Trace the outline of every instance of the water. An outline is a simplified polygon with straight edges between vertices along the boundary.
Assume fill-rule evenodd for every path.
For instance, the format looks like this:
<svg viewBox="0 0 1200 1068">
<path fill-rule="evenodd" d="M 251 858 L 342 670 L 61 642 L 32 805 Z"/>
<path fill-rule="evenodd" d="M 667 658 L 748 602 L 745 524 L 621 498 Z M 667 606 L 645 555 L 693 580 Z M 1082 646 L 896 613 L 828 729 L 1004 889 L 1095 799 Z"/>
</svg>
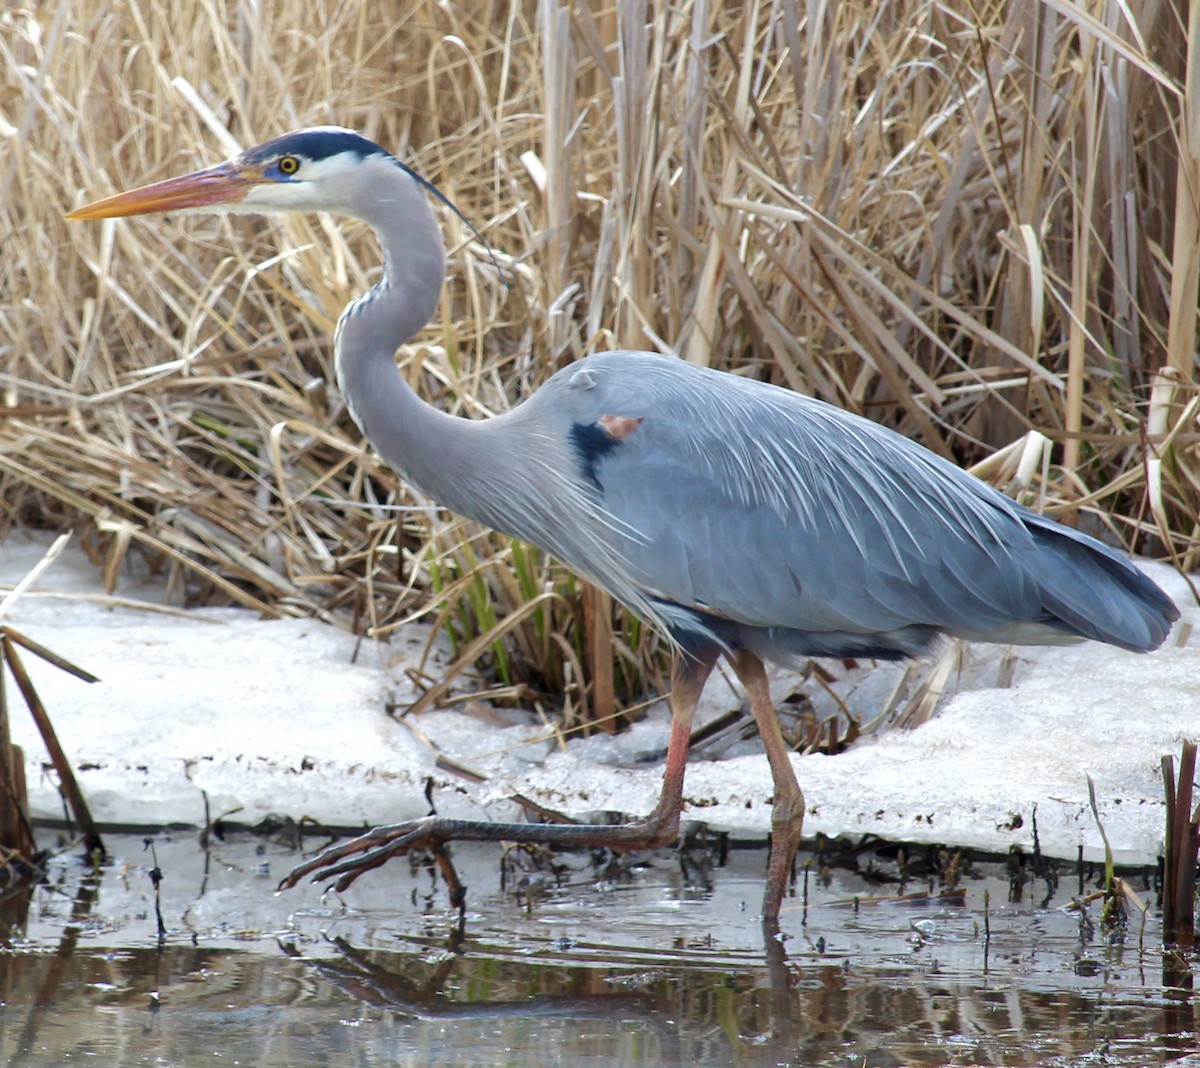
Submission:
<svg viewBox="0 0 1200 1068">
<path fill-rule="evenodd" d="M 138 838 L 107 837 L 113 861 L 92 872 L 70 851 L 53 860 L 49 885 L 0 900 L 0 1063 L 11 1065 L 806 1065 L 1131 1065 L 1200 1062 L 1196 1002 L 1180 986 L 1194 960 L 1165 978 L 1155 910 L 1114 937 L 1098 929 L 1098 903 L 1081 912 L 1067 908 L 1080 887 L 1074 866 L 1061 866 L 1059 881 L 1032 876 L 1011 903 L 1009 872 L 1001 861 L 969 863 L 954 896 L 940 897 L 937 877 L 913 874 L 901 887 L 894 851 L 815 859 L 807 881 L 785 905 L 782 941 L 765 942 L 756 916 L 766 858 L 763 849 L 731 851 L 723 867 L 714 853 L 692 852 L 686 876 L 674 852 L 655 854 L 642 864 L 595 869 L 584 854 L 559 857 L 560 872 L 531 876 L 538 888 L 516 896 L 502 891 L 498 848 L 459 846 L 453 851 L 470 897 L 463 931 L 431 869 L 401 860 L 367 876 L 341 898 L 306 887 L 275 896 L 275 882 L 297 859 L 293 848 L 243 835 L 202 850 L 194 835 L 155 836 L 153 857 Z M 163 874 L 158 903 L 166 934 L 158 943 L 153 858 Z M 1130 881 L 1153 902 L 1140 874 Z"/>
</svg>

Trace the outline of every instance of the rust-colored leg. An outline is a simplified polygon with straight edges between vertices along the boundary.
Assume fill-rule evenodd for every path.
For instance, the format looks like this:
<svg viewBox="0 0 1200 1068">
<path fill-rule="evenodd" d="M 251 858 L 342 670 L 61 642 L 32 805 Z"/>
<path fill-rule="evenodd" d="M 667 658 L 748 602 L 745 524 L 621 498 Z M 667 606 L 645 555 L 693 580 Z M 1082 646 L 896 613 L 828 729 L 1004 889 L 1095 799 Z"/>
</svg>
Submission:
<svg viewBox="0 0 1200 1068">
<path fill-rule="evenodd" d="M 772 816 L 772 839 L 767 882 L 764 894 L 763 921 L 773 925 L 777 919 L 795 855 L 801 839 L 805 802 L 791 763 L 790 751 L 784 740 L 770 695 L 768 680 L 763 662 L 755 655 L 745 650 L 741 650 L 728 658 L 735 673 L 745 688 L 762 738 L 772 773 L 775 789 Z"/>
<path fill-rule="evenodd" d="M 682 804 L 682 793 L 694 714 L 705 684 L 716 662 L 718 653 L 714 651 L 697 657 L 676 654 L 672 664 L 671 732 L 666 755 L 662 790 L 654 811 L 643 821 L 648 828 L 654 828 L 655 836 L 649 846 L 654 847 L 670 844 L 677 838 Z"/>
<path fill-rule="evenodd" d="M 678 835 L 684 778 L 694 712 L 705 683 L 718 657 L 717 650 L 690 657 L 678 656 L 672 666 L 672 723 L 662 790 L 654 810 L 645 818 L 625 825 L 483 823 L 432 816 L 400 824 L 379 827 L 346 842 L 335 845 L 295 869 L 280 883 L 279 890 L 289 888 L 310 875 L 315 881 L 337 877 L 336 890 L 343 891 L 361 875 L 414 848 L 431 848 L 441 863 L 445 856 L 441 846 L 452 840 L 527 842 L 571 847 L 598 846 L 628 850 L 652 848 L 672 843 Z M 453 893 L 461 895 L 461 885 L 442 867 Z"/>
</svg>

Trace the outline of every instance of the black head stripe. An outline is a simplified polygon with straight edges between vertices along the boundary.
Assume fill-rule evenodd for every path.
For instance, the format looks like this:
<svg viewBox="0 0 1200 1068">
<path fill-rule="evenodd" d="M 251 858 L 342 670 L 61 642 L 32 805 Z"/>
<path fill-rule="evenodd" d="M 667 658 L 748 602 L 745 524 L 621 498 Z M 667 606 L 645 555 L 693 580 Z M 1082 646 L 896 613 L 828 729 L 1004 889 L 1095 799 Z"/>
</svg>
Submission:
<svg viewBox="0 0 1200 1068">
<path fill-rule="evenodd" d="M 289 133 L 258 146 L 245 153 L 247 161 L 253 163 L 263 162 L 281 155 L 292 154 L 314 161 L 329 158 L 347 152 L 361 159 L 377 155 L 389 155 L 383 148 L 361 135 L 351 131 L 334 128 L 316 128 Z"/>
</svg>

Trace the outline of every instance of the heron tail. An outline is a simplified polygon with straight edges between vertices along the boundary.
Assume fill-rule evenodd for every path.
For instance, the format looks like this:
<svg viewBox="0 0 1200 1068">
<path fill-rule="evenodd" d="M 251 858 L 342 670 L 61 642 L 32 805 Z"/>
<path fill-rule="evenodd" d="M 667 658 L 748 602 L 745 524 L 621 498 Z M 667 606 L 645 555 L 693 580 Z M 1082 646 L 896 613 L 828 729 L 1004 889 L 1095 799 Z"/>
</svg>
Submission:
<svg viewBox="0 0 1200 1068">
<path fill-rule="evenodd" d="M 1111 644 L 1130 651 L 1147 652 L 1160 647 L 1180 613 L 1174 602 L 1159 586 L 1122 555 L 1086 535 L 1032 513 L 1025 519 L 1037 549 L 1035 577 L 1042 592 L 1045 618 L 1041 621 L 1068 634 Z"/>
</svg>

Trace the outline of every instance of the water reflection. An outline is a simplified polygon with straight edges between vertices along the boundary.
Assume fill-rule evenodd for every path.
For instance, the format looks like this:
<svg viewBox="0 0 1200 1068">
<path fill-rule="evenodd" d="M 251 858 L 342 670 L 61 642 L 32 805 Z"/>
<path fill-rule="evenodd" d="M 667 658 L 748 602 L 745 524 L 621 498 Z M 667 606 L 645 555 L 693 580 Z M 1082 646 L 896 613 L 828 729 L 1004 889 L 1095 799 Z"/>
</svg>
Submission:
<svg viewBox="0 0 1200 1068">
<path fill-rule="evenodd" d="M 98 873 L 62 859 L 45 887 L 0 901 L 0 1064 L 239 1064 L 265 1065 L 350 1064 L 816 1065 L 981 1064 L 1159 1064 L 1197 1052 L 1197 1010 L 1189 985 L 1195 959 L 1158 953 L 1156 924 L 1114 941 L 1055 904 L 991 906 L 985 974 L 983 889 L 993 903 L 1006 901 L 1008 878 L 1001 863 L 974 866 L 957 897 L 881 898 L 875 875 L 827 870 L 783 916 L 781 936 L 764 941 L 756 916 L 763 852 L 737 851 L 711 873 L 711 892 L 687 891 L 669 854 L 597 881 L 582 858 L 574 858 L 564 885 L 518 904 L 500 892 L 495 850 L 455 850 L 474 908 L 462 926 L 419 868 L 409 877 L 402 866 L 358 885 L 346 901 L 295 892 L 276 898 L 271 868 L 287 869 L 293 856 L 248 839 L 202 851 L 189 836 L 157 844 L 167 941 L 157 945 L 153 889 L 139 841 L 110 843 L 115 860 Z M 420 915 L 410 901 L 415 884 L 428 904 Z"/>
</svg>

